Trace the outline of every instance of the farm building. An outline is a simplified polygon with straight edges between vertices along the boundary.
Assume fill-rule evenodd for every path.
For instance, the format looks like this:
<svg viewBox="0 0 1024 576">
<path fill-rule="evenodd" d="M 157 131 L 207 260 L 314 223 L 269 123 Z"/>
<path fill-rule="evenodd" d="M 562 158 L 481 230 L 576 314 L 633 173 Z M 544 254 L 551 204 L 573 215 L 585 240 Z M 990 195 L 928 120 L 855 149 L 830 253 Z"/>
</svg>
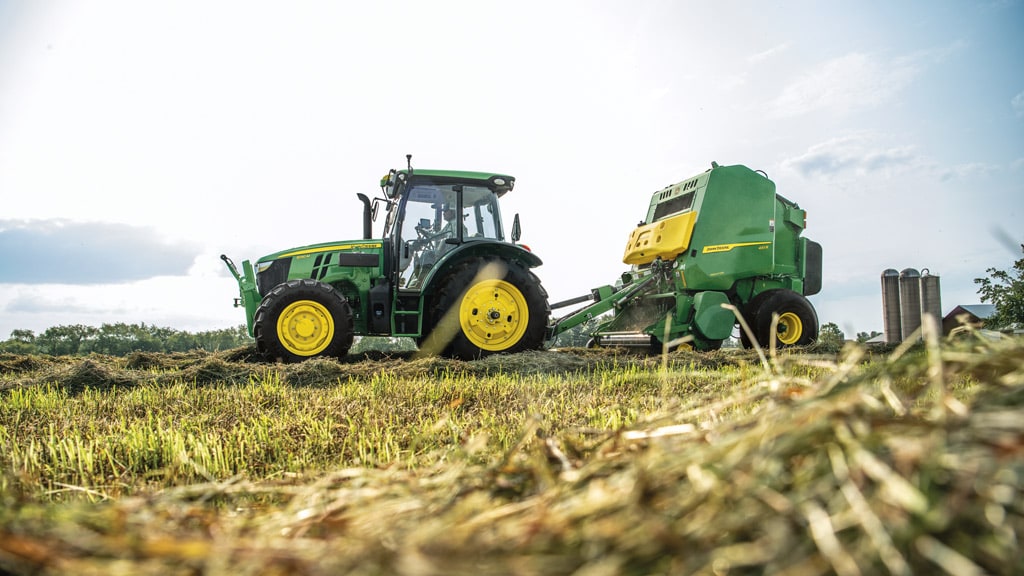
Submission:
<svg viewBox="0 0 1024 576">
<path fill-rule="evenodd" d="M 970 305 L 958 305 L 945 315 L 942 321 L 943 334 L 949 334 L 951 330 L 963 324 L 969 325 L 975 328 L 980 328 L 984 325 L 984 320 L 990 317 L 995 311 L 995 306 L 990 304 L 972 304 Z"/>
</svg>

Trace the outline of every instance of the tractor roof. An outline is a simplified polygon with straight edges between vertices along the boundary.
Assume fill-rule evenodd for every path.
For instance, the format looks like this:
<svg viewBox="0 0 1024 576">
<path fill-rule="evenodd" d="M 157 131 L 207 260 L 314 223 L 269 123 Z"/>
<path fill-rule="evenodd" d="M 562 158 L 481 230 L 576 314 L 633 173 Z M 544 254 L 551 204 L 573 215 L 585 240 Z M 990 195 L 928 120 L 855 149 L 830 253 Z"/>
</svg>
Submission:
<svg viewBox="0 0 1024 576">
<path fill-rule="evenodd" d="M 412 174 L 413 182 L 425 180 L 441 180 L 455 183 L 483 185 L 492 189 L 499 197 L 512 190 L 515 183 L 515 177 L 505 174 L 486 172 L 451 170 L 421 169 L 413 169 Z M 399 180 L 403 179 L 409 175 L 409 170 L 403 169 L 392 173 L 400 175 Z M 388 183 L 390 175 L 386 175 L 380 183 L 383 187 Z"/>
<path fill-rule="evenodd" d="M 488 172 L 452 170 L 420 169 L 418 168 L 413 170 L 414 177 L 449 178 L 469 179 L 478 180 L 489 180 L 495 177 L 504 178 L 514 180 L 514 177 L 508 175 Z M 403 169 L 398 171 L 400 173 L 408 174 L 408 170 Z"/>
</svg>

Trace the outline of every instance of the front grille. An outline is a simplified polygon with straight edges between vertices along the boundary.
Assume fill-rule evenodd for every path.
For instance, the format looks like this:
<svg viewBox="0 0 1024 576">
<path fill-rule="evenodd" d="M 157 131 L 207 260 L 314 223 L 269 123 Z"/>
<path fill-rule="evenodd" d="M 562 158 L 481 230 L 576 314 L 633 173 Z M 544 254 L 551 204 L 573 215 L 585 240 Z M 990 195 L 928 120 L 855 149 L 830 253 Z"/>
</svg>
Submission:
<svg viewBox="0 0 1024 576">
<path fill-rule="evenodd" d="M 265 296 L 272 289 L 279 284 L 285 282 L 288 278 L 291 260 L 290 258 L 285 258 L 274 261 L 267 267 L 256 275 L 257 288 L 261 296 Z"/>
<path fill-rule="evenodd" d="M 660 203 L 656 206 L 654 215 L 652 222 L 658 221 L 668 216 L 688 210 L 692 207 L 695 192 L 692 191 Z"/>
</svg>

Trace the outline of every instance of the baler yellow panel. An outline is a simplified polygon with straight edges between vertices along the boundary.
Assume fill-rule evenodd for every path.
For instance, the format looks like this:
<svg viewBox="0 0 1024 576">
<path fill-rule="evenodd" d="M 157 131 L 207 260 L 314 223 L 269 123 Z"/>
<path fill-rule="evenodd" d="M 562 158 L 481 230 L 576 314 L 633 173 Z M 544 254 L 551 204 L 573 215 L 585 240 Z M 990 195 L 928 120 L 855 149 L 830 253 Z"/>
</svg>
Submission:
<svg viewBox="0 0 1024 576">
<path fill-rule="evenodd" d="M 688 248 L 697 215 L 693 210 L 656 222 L 639 226 L 631 233 L 624 255 L 623 262 L 631 265 L 640 265 L 650 263 L 659 257 L 667 261 L 671 260 Z"/>
</svg>

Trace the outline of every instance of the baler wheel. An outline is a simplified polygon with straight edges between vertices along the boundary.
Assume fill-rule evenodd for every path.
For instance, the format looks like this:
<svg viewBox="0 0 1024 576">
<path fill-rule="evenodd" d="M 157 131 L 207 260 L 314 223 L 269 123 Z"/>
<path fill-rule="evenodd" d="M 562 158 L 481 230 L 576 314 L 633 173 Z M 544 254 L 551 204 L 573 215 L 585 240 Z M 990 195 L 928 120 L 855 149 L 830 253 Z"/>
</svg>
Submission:
<svg viewBox="0 0 1024 576">
<path fill-rule="evenodd" d="M 290 280 L 277 286 L 264 297 L 254 316 L 254 335 L 258 353 L 266 359 L 272 361 L 295 362 L 318 356 L 342 357 L 347 353 L 353 342 L 353 326 L 352 311 L 345 297 L 331 286 L 311 279 Z"/>
<path fill-rule="evenodd" d="M 779 316 L 774 337 L 777 347 L 802 346 L 811 344 L 817 339 L 819 327 L 816 313 L 812 305 L 804 296 L 789 290 L 779 289 L 763 293 L 754 298 L 746 308 L 745 316 L 759 344 L 766 347 L 771 344 L 773 313 Z M 741 331 L 741 342 L 745 348 L 753 347 L 745 333 Z"/>
</svg>

